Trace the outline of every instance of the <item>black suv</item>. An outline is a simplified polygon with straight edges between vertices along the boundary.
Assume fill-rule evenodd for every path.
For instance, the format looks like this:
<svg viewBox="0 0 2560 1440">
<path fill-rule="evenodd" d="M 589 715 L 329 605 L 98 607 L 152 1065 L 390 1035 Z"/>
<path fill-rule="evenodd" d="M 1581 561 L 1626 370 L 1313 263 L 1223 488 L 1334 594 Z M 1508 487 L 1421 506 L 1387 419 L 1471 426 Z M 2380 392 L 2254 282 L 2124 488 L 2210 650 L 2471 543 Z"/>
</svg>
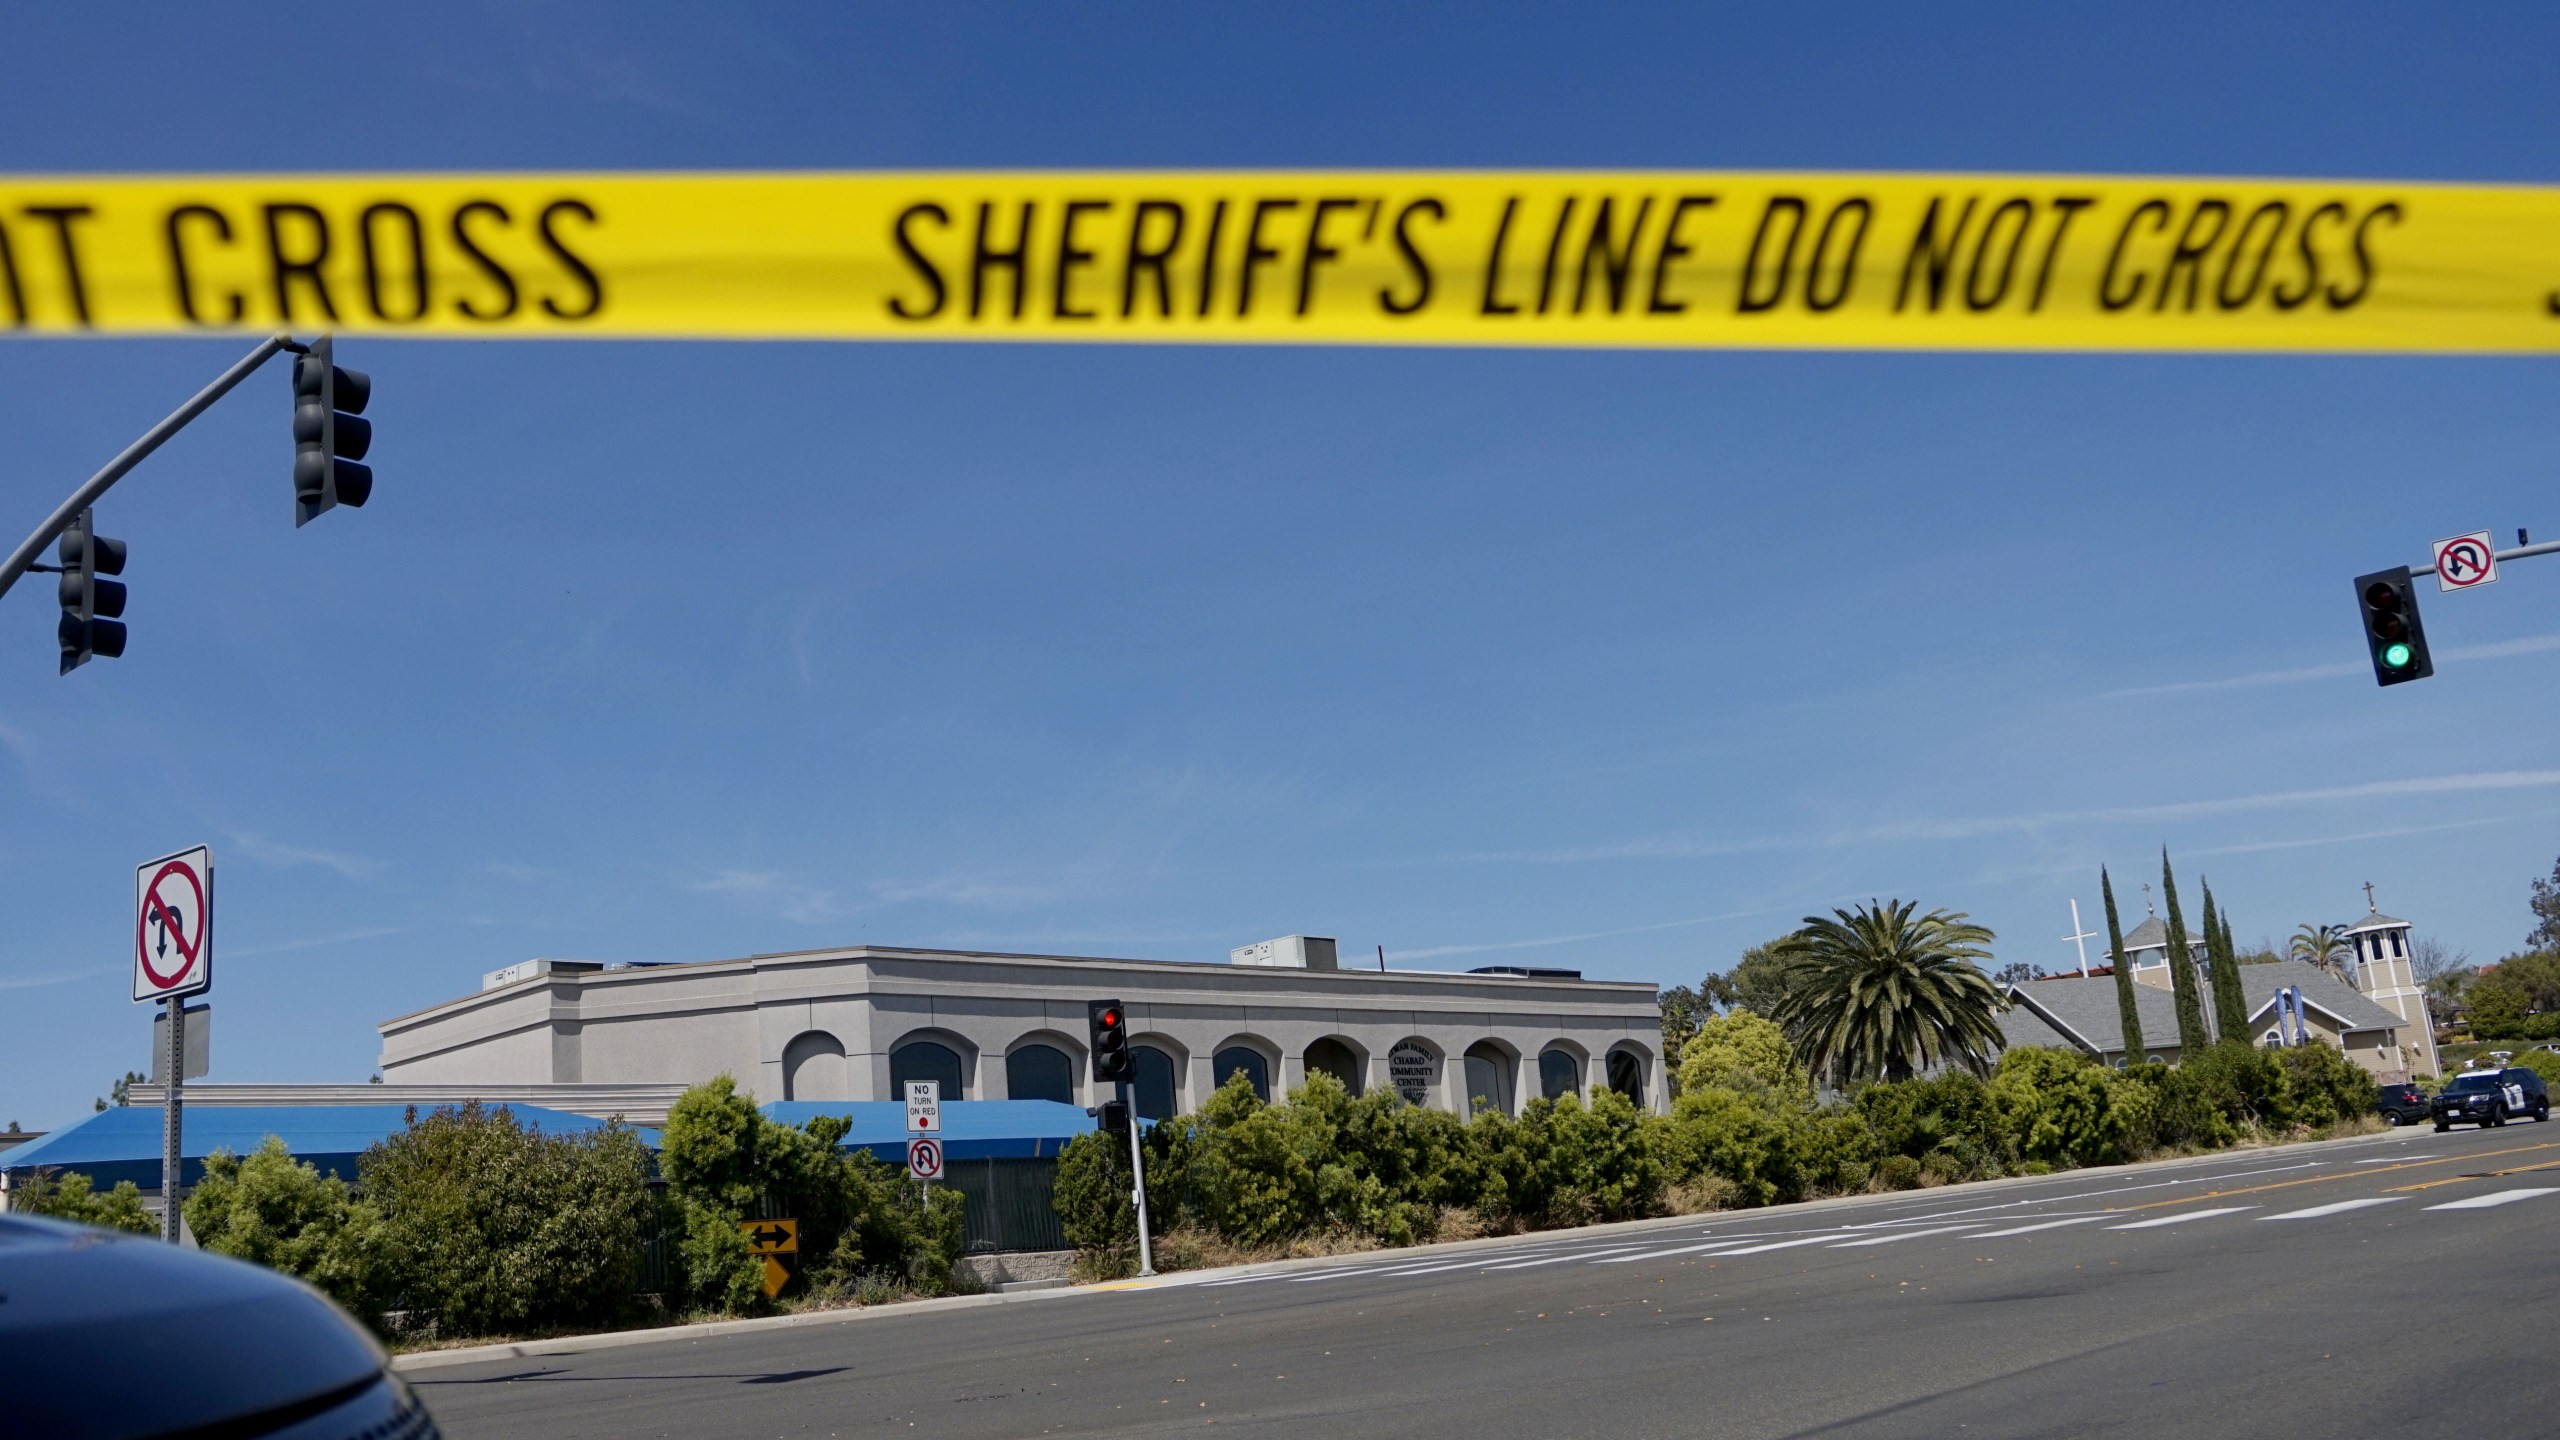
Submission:
<svg viewBox="0 0 2560 1440">
<path fill-rule="evenodd" d="M 2465 1072 L 2450 1079 L 2434 1099 L 2431 1110 L 2435 1130 L 2442 1133 L 2458 1122 L 2486 1126 L 2503 1126 L 2510 1117 L 2529 1116 L 2537 1122 L 2548 1120 L 2550 1107 L 2545 1081 L 2537 1072 L 2520 1066 L 2501 1070 Z"/>
<path fill-rule="evenodd" d="M 2377 1086 L 2377 1111 L 2388 1124 L 2397 1126 L 2425 1121 L 2431 1116 L 2431 1100 L 2412 1082 L 2382 1083 Z"/>
</svg>

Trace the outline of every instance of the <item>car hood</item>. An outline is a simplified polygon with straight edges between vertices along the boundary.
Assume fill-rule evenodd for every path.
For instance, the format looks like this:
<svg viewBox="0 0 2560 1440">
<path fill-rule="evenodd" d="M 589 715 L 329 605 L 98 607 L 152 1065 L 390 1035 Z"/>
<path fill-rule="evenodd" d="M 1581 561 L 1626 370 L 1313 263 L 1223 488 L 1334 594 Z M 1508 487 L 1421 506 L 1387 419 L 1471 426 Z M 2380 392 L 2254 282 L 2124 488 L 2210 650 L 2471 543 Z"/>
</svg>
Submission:
<svg viewBox="0 0 2560 1440">
<path fill-rule="evenodd" d="M 316 1290 L 262 1267 L 120 1233 L 14 1215 L 0 1215 L 0 1433 L 122 1439 L 184 1430 L 278 1410 L 361 1388 L 384 1374 L 385 1355 L 373 1338 Z"/>
</svg>

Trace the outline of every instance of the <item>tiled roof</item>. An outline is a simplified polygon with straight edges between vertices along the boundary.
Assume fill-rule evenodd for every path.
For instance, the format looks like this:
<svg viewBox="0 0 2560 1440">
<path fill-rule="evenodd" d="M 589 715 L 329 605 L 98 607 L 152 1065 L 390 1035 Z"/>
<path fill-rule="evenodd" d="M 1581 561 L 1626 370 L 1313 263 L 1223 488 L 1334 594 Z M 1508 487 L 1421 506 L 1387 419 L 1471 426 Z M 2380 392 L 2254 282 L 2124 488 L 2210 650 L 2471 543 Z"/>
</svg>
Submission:
<svg viewBox="0 0 2560 1440">
<path fill-rule="evenodd" d="M 2253 1026 L 2271 1011 L 2276 991 L 2290 985 L 2300 985 L 2306 1003 L 2329 1014 L 2350 1030 L 2404 1028 L 2410 1023 L 2382 1007 L 2320 967 L 2289 960 L 2272 964 L 2240 966 L 2243 995 Z"/>
</svg>

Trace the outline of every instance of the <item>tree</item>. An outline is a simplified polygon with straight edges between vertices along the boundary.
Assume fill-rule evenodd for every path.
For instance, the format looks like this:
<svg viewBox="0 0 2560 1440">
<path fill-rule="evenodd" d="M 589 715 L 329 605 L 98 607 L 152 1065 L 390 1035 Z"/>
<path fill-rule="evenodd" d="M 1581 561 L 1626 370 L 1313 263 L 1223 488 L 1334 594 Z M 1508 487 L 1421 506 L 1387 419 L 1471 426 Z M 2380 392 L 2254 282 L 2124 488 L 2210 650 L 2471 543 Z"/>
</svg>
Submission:
<svg viewBox="0 0 2560 1440">
<path fill-rule="evenodd" d="M 1683 1095 L 1711 1088 L 1765 1096 L 1794 1107 L 1810 1107 L 1813 1097 L 1809 1076 L 1792 1058 L 1784 1030 L 1773 1021 L 1745 1010 L 1708 1021 L 1687 1047 L 1678 1077 Z"/>
<path fill-rule="evenodd" d="M 2343 979 L 2343 958 L 2349 947 L 2344 932 L 2337 927 L 2325 924 L 2305 924 L 2299 928 L 2288 944 L 2289 958 L 2315 965 Z"/>
<path fill-rule="evenodd" d="M 1701 990 L 1680 986 L 1661 991 L 1658 997 L 1664 1064 L 1669 1071 L 1676 1073 L 1684 1046 L 1706 1020 L 1716 1013 L 1715 1005 Z M 1709 976 L 1709 986 L 1723 977 Z"/>
<path fill-rule="evenodd" d="M 2024 961 L 2014 962 L 2002 967 L 1993 977 L 1994 983 L 1999 986 L 2020 985 L 2045 977 L 2047 972 L 2041 967 Z"/>
<path fill-rule="evenodd" d="M 2218 913 L 2208 882 L 2204 887 L 2206 937 L 2216 1033 L 2223 1041 L 2245 1040 L 2248 1029 L 2248 1018 L 2235 956 L 2231 942 L 2227 912 Z"/>
<path fill-rule="evenodd" d="M 1726 974 L 1708 977 L 1725 1010 L 1739 1009 L 1766 1016 L 1773 1014 L 1789 990 L 1789 966 L 1781 951 L 1794 936 L 1786 936 L 1749 948 Z"/>
<path fill-rule="evenodd" d="M 379 1315 L 379 1213 L 353 1196 L 345 1181 L 294 1159 L 279 1137 L 269 1136 L 257 1151 L 244 1158 L 218 1149 L 207 1160 L 203 1178 L 183 1202 L 186 1222 L 202 1249 L 257 1263 L 306 1280 L 355 1313 L 369 1319 Z"/>
<path fill-rule="evenodd" d="M 2140 1064 L 2148 1056 L 2130 963 L 2125 951 L 2118 911 L 2107 872 L 2102 865 L 2102 895 L 2108 928 L 2109 954 L 2118 1002 L 2123 1052 L 2127 1066 Z"/>
<path fill-rule="evenodd" d="M 2430 1020 L 2439 1026 L 2450 1023 L 2463 991 L 2475 971 L 2467 951 L 2454 951 L 2441 941 L 2428 936 L 2412 939 L 2410 946 L 2412 976 L 2424 994 Z"/>
<path fill-rule="evenodd" d="M 108 1097 L 95 1100 L 93 1106 L 94 1111 L 102 1112 L 111 1106 L 125 1106 L 130 1103 L 129 1092 L 131 1085 L 138 1083 L 147 1083 L 147 1077 L 140 1072 L 128 1071 L 113 1084 Z"/>
<path fill-rule="evenodd" d="M 2531 883 L 2530 907 L 2537 923 L 2526 939 L 2526 950 L 2560 950 L 2560 862 L 2555 862 L 2552 875 L 2546 879 L 2536 879 Z"/>
<path fill-rule="evenodd" d="M 2199 1054 L 2210 1045 L 2198 990 L 2191 945 L 2182 915 L 2167 851 L 2163 849 L 2163 881 L 2167 910 L 2167 949 L 2182 1058 Z"/>
<path fill-rule="evenodd" d="M 1871 1079 L 1903 1080 L 1940 1064 L 1986 1074 L 2003 1041 L 1996 1019 L 2003 1002 L 1978 961 L 1987 960 L 1992 933 L 1960 913 L 1938 909 L 1918 916 L 1916 903 L 1896 900 L 1806 919 L 1805 927 L 1779 944 L 1788 988 L 1769 1017 L 1783 1026 L 1804 1067 L 1843 1085 Z"/>
</svg>

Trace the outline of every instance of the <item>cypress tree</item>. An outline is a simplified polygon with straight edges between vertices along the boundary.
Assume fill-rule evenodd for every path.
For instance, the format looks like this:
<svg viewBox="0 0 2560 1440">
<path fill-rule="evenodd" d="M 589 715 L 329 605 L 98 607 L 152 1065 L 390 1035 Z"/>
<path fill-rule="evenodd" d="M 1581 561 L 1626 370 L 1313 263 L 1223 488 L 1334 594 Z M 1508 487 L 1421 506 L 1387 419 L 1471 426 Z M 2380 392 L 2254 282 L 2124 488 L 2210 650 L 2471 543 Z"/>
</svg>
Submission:
<svg viewBox="0 0 2560 1440">
<path fill-rule="evenodd" d="M 2217 912 L 2208 882 L 2205 886 L 2206 917 L 2204 921 L 2214 1004 L 2215 1030 L 2222 1043 L 2246 1043 L 2248 1024 L 2235 954 L 2231 941 L 2227 911 Z"/>
<path fill-rule="evenodd" d="M 2109 955 L 2113 969 L 2120 1012 L 2121 1033 L 2126 1065 L 2141 1065 L 2147 1054 L 2130 965 L 2125 954 L 2118 912 L 2107 871 L 2102 866 L 2102 894 L 2108 927 Z"/>
<path fill-rule="evenodd" d="M 2188 934 L 2180 909 L 2167 851 L 2163 850 L 2163 884 L 2167 908 L 2167 947 L 2182 1059 L 2200 1055 L 2209 1045 Z"/>
</svg>

